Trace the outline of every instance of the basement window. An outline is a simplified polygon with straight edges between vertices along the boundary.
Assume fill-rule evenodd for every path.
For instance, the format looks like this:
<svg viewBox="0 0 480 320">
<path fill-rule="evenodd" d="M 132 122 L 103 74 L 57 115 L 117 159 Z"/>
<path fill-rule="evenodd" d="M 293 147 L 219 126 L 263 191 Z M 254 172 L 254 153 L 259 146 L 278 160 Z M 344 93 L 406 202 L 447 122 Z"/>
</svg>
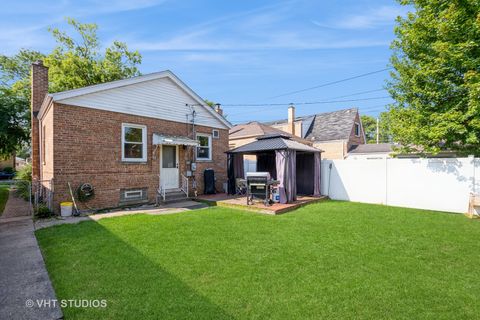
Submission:
<svg viewBox="0 0 480 320">
<path fill-rule="evenodd" d="M 120 202 L 133 202 L 147 200 L 147 188 L 139 188 L 137 189 L 121 189 L 120 192 Z"/>
<path fill-rule="evenodd" d="M 147 162 L 147 130 L 146 126 L 142 125 L 128 124 L 122 124 L 122 161 L 133 162 Z"/>
</svg>

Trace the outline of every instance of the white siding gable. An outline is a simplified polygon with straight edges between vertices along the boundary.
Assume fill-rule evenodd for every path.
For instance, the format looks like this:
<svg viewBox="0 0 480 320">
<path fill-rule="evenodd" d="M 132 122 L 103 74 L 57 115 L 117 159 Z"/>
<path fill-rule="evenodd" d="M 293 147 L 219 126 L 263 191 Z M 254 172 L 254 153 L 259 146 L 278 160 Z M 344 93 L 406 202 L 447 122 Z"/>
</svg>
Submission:
<svg viewBox="0 0 480 320">
<path fill-rule="evenodd" d="M 187 114 L 190 114 L 189 121 L 191 121 L 191 108 L 185 104 L 195 105 L 192 107 L 196 112 L 195 124 L 219 128 L 229 128 L 207 109 L 208 107 L 198 105 L 198 101 L 184 90 L 168 77 L 164 77 L 156 79 L 95 92 L 62 99 L 55 100 L 60 103 L 103 110 L 143 116 L 185 123 L 187 122 Z"/>
</svg>

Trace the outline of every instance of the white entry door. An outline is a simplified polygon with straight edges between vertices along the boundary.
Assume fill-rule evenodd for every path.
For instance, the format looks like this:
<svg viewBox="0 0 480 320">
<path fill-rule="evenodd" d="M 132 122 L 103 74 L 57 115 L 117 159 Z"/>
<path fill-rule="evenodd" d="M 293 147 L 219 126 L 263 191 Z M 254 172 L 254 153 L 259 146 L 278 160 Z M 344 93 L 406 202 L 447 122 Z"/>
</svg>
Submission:
<svg viewBox="0 0 480 320">
<path fill-rule="evenodd" d="M 179 175 L 178 152 L 178 146 L 174 145 L 162 145 L 161 169 L 161 173 L 160 177 L 162 185 L 166 189 L 170 189 L 179 188 Z"/>
</svg>

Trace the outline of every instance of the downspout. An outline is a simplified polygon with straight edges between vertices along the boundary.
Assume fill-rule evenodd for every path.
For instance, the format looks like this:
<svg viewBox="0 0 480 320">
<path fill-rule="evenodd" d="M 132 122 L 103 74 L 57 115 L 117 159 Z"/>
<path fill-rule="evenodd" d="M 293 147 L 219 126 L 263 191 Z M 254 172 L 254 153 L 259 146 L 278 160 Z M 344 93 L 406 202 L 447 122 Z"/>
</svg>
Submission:
<svg viewBox="0 0 480 320">
<path fill-rule="evenodd" d="M 185 105 L 189 107 L 191 113 L 192 121 L 191 119 L 192 129 L 192 140 L 196 140 L 195 124 L 195 120 L 196 112 L 193 107 L 192 105 L 188 104 Z M 197 188 L 195 175 L 193 172 L 192 168 L 190 168 L 190 171 L 192 171 L 192 190 L 194 190 L 195 196 L 196 198 L 197 194 Z M 192 150 L 192 159 L 191 163 L 197 162 L 196 161 L 196 151 L 195 147 L 192 146 L 191 150 Z M 188 118 L 191 114 L 187 114 L 187 127 L 188 125 Z M 188 137 L 188 133 L 187 131 L 187 135 Z"/>
</svg>

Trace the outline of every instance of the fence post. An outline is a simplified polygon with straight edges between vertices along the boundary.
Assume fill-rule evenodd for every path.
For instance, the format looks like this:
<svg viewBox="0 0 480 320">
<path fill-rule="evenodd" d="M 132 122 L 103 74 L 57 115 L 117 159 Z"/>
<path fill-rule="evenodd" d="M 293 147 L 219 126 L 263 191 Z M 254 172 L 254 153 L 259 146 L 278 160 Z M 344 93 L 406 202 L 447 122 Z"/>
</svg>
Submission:
<svg viewBox="0 0 480 320">
<path fill-rule="evenodd" d="M 388 205 L 388 157 L 385 157 L 385 205 Z"/>
<path fill-rule="evenodd" d="M 468 157 L 472 166 L 472 172 L 471 170 L 472 175 L 471 182 L 472 183 L 471 192 L 474 194 L 476 194 L 476 188 L 475 171 L 475 156 L 473 155 L 469 155 Z"/>
</svg>

